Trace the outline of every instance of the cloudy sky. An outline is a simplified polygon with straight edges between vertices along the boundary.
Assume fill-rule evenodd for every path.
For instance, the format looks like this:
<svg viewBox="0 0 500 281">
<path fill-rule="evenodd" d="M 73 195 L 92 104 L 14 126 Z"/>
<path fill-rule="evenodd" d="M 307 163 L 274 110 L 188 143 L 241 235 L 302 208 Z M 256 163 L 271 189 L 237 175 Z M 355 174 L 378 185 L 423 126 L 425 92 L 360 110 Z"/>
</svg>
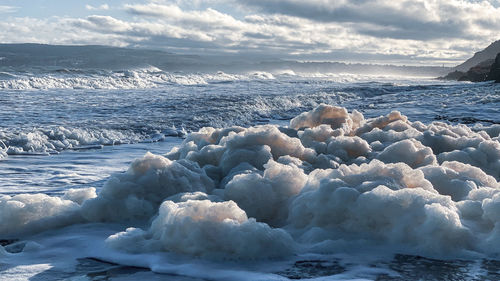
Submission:
<svg viewBox="0 0 500 281">
<path fill-rule="evenodd" d="M 54 44 L 93 44 L 163 49 L 178 53 L 205 54 L 237 54 L 313 60 L 396 63 L 401 64 L 455 65 L 500 38 L 500 0 L 483 1 L 479 0 L 305 0 L 111 0 L 104 1 L 92 0 L 0 0 L 0 43 L 19 43 L 30 42 Z"/>
</svg>

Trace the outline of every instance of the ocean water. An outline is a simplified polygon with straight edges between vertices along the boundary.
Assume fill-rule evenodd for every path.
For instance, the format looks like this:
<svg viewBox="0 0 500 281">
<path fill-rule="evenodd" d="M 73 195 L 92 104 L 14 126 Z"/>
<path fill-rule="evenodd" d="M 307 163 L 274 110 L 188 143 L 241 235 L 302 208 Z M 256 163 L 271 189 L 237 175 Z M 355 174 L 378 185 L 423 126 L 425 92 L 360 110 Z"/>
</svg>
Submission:
<svg viewBox="0 0 500 281">
<path fill-rule="evenodd" d="M 123 71 L 93 70 L 5 71 L 0 74 L 0 280 L 135 280 L 142 278 L 154 280 L 273 280 L 303 279 L 326 280 L 417 280 L 498 279 L 500 250 L 500 84 L 449 82 L 419 77 L 317 73 L 296 73 L 292 70 L 269 72 L 168 72 L 153 67 Z"/>
</svg>

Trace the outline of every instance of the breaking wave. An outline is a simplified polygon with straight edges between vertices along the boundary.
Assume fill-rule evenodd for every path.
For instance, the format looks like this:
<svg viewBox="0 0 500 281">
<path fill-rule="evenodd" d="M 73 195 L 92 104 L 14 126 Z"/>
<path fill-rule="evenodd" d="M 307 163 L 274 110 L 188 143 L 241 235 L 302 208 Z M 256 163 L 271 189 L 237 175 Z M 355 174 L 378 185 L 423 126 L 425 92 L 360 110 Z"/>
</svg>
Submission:
<svg viewBox="0 0 500 281">
<path fill-rule="evenodd" d="M 222 71 L 202 73 L 172 72 L 164 71 L 155 67 L 147 67 L 149 68 L 134 69 L 119 71 L 95 70 L 63 69 L 28 72 L 0 72 L 0 89 L 9 90 L 37 90 L 60 89 L 104 89 L 108 90 L 125 89 L 142 89 L 157 88 L 169 85 L 181 85 L 190 86 L 247 81 L 262 81 L 279 79 L 285 81 L 290 79 L 323 80 L 343 83 L 369 81 L 392 81 L 399 78 L 404 79 L 413 78 L 408 76 L 382 75 L 364 75 L 344 73 L 295 72 L 291 70 L 277 70 L 272 72 L 260 71 L 254 71 L 235 73 L 226 73 Z"/>
<path fill-rule="evenodd" d="M 92 148 L 100 148 L 104 145 L 112 145 L 144 141 L 145 137 L 139 134 L 126 133 L 114 130 L 109 130 L 105 129 L 97 130 L 73 128 L 66 128 L 62 126 L 48 129 L 34 129 L 30 131 L 17 133 L 6 131 L 0 131 L 0 156 L 25 154 L 32 155 L 46 155 L 58 153 L 63 150 L 72 149 L 74 150 Z M 159 134 L 152 141 L 158 141 L 166 136 Z"/>
<path fill-rule="evenodd" d="M 229 74 L 221 71 L 213 73 L 197 73 L 170 72 L 166 72 L 151 66 L 150 68 L 119 71 L 107 71 L 101 70 L 97 71 L 72 69 L 61 69 L 49 72 L 29 74 L 23 73 L 12 73 L 0 72 L 0 89 L 11 90 L 66 89 L 138 89 L 155 88 L 167 85 L 206 85 L 212 83 L 219 83 L 236 81 L 259 80 L 263 80 L 276 79 L 271 73 L 265 72 L 251 72 L 243 74 Z"/>
<path fill-rule="evenodd" d="M 207 127 L 188 135 L 181 145 L 162 156 L 149 153 L 133 162 L 127 172 L 113 175 L 98 193 L 92 188 L 67 191 L 63 197 L 53 197 L 43 194 L 24 194 L 0 197 L 0 235 L 5 238 L 22 236 L 67 225 L 86 222 L 117 222 L 132 226 L 107 238 L 105 244 L 112 249 L 133 254 L 159 251 L 214 260 L 246 260 L 290 257 L 294 254 L 316 253 L 325 254 L 382 247 L 391 253 L 405 253 L 433 257 L 499 257 L 500 225 L 500 129 L 498 125 L 474 131 L 463 125 L 451 125 L 439 122 L 427 124 L 417 121 L 413 122 L 397 111 L 375 118 L 366 118 L 358 111 L 348 112 L 345 108 L 321 105 L 292 119 L 289 126 L 264 125 L 245 128 L 236 126 L 220 129 Z"/>
</svg>

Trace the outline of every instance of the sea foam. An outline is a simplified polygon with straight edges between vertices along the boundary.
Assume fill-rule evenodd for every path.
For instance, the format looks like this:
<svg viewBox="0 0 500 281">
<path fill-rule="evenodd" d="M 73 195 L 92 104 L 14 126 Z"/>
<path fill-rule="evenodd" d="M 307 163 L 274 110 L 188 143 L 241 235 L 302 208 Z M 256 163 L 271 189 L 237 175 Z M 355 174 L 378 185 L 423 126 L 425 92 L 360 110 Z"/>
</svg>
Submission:
<svg viewBox="0 0 500 281">
<path fill-rule="evenodd" d="M 89 147 L 100 147 L 104 145 L 109 145 L 138 142 L 144 139 L 144 135 L 133 133 L 107 129 L 95 130 L 83 128 L 68 128 L 61 126 L 51 128 L 41 129 L 36 128 L 26 131 L 16 132 L 12 130 L 0 131 L 0 155 L 5 154 L 9 155 L 30 154 L 50 154 L 57 153 L 63 150 L 72 149 L 79 149 Z"/>
<path fill-rule="evenodd" d="M 500 146 L 496 128 L 482 130 L 439 122 L 428 124 L 413 122 L 397 111 L 379 117 L 366 119 L 360 112 L 323 104 L 292 119 L 289 127 L 267 125 L 250 127 L 204 128 L 187 136 L 182 144 L 163 156 L 149 153 L 133 162 L 127 172 L 112 176 L 96 196 L 93 190 L 78 192 L 68 191 L 62 199 L 40 194 L 1 197 L 2 236 L 37 231 L 83 222 L 118 222 L 131 227 L 108 237 L 106 244 L 113 249 L 129 253 L 148 253 L 160 251 L 210 259 L 259 259 L 289 257 L 294 254 L 315 253 L 336 253 L 373 247 L 383 247 L 390 253 L 408 253 L 431 257 L 459 257 L 482 256 L 497 258 L 500 252 L 496 246 L 500 238 Z"/>
</svg>

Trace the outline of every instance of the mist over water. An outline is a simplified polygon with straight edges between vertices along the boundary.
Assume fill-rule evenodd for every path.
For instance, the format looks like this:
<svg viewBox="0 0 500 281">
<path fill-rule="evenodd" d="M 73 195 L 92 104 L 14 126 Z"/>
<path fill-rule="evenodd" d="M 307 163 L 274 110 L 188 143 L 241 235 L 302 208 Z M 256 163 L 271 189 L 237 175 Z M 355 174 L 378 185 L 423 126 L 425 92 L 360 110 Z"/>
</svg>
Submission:
<svg viewBox="0 0 500 281">
<path fill-rule="evenodd" d="M 172 68 L 152 67 L 147 59 L 154 54 L 136 54 L 131 63 L 146 61 L 144 66 L 113 65 L 107 69 L 98 58 L 90 64 L 87 53 L 81 58 L 65 49 L 68 60 L 46 57 L 30 61 L 34 55 L 1 60 L 0 87 L 0 174 L 2 181 L 0 200 L 0 279 L 27 276 L 39 279 L 89 277 L 90 268 L 99 268 L 109 278 L 113 267 L 120 277 L 154 278 L 153 272 L 201 279 L 282 280 L 311 277 L 385 279 L 425 278 L 438 267 L 452 278 L 493 278 L 498 267 L 500 162 L 500 88 L 497 84 L 443 82 L 428 78 L 387 74 L 355 74 L 287 68 L 211 69 L 191 70 L 200 64 L 198 57 L 167 57 Z M 101 50 L 100 60 L 109 55 Z"/>
</svg>

